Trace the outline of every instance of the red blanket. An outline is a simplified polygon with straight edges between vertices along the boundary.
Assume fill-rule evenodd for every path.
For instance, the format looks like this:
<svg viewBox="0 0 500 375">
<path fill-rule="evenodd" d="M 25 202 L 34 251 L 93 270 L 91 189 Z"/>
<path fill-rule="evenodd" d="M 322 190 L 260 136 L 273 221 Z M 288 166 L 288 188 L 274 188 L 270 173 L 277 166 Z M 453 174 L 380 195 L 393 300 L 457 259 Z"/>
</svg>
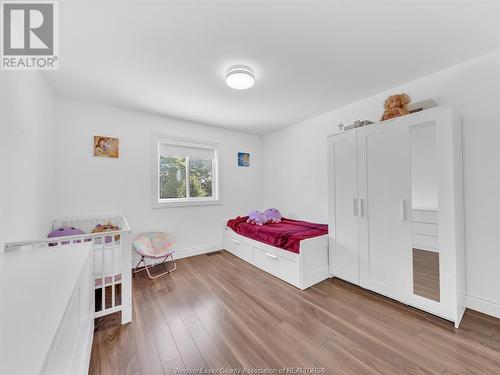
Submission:
<svg viewBox="0 0 500 375">
<path fill-rule="evenodd" d="M 237 233 L 243 236 L 280 248 L 296 253 L 300 252 L 300 241 L 304 239 L 320 236 L 328 233 L 328 226 L 324 224 L 319 224 L 283 218 L 281 223 L 268 223 L 261 226 L 247 223 L 248 216 L 240 217 L 227 221 L 227 226 Z"/>
</svg>

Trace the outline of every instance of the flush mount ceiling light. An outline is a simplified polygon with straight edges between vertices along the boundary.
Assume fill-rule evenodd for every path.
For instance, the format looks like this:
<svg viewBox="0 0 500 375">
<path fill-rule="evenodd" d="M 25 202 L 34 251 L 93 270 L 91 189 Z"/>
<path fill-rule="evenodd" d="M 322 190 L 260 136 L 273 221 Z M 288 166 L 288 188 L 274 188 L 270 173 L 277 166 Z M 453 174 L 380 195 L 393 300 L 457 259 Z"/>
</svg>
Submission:
<svg viewBox="0 0 500 375">
<path fill-rule="evenodd" d="M 250 88 L 254 85 L 255 81 L 252 69 L 247 66 L 241 65 L 236 65 L 229 68 L 227 72 L 225 80 L 227 85 L 232 88 L 238 90 L 245 90 Z"/>
</svg>

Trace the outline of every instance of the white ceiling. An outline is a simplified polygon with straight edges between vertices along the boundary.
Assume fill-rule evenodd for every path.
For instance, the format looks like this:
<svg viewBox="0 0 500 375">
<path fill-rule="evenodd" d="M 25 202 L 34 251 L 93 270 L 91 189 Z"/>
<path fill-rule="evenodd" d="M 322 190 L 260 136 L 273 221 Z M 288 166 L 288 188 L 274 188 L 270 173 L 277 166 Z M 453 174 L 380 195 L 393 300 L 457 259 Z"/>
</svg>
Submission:
<svg viewBox="0 0 500 375">
<path fill-rule="evenodd" d="M 318 114 L 499 48 L 498 1 L 462 0 L 332 1 L 293 0 L 270 1 L 250 0 L 202 1 L 99 1 L 60 1 L 60 71 L 46 73 L 49 81 L 58 94 L 106 103 L 141 111 L 170 116 L 253 133 L 262 134 L 287 126 Z M 224 84 L 225 69 L 234 64 L 245 64 L 254 68 L 256 85 L 248 91 L 233 91 Z"/>
</svg>

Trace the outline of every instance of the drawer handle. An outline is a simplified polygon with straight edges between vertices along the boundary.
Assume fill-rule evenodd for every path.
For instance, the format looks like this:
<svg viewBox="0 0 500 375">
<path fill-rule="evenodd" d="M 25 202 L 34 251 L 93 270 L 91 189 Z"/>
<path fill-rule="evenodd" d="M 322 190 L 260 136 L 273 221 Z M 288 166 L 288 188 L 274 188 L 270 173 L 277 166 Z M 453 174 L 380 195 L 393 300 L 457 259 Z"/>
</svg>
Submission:
<svg viewBox="0 0 500 375">
<path fill-rule="evenodd" d="M 240 241 L 233 239 L 233 242 L 236 244 L 240 244 Z"/>
<path fill-rule="evenodd" d="M 267 253 L 266 251 L 265 255 L 272 259 L 277 260 L 278 258 L 279 257 L 270 253 Z"/>
</svg>

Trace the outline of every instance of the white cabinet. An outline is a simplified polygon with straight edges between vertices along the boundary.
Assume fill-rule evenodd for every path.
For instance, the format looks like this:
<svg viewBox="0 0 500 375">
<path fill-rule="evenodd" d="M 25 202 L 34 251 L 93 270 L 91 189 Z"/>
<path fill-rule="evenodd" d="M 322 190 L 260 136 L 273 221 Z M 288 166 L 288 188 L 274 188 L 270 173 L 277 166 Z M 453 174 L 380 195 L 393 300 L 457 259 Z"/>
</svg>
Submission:
<svg viewBox="0 0 500 375">
<path fill-rule="evenodd" d="M 53 348 L 48 356 L 47 367 L 43 373 L 50 374 L 87 374 L 89 366 L 93 335 L 94 292 L 93 277 L 93 254 L 91 251 L 73 292 L 53 343 Z"/>
<path fill-rule="evenodd" d="M 443 106 L 330 136 L 328 140 L 329 163 L 330 261 L 330 272 L 335 276 L 453 321 L 458 326 L 465 308 L 465 285 L 461 124 L 459 117 L 451 106 Z"/>
<path fill-rule="evenodd" d="M 0 255 L 0 317 L 0 374 L 76 374 L 88 374 L 93 335 L 93 323 L 94 305 L 93 252 L 90 244 L 81 243 L 75 246 L 69 245 L 57 247 L 36 248 L 11 252 Z"/>
</svg>

